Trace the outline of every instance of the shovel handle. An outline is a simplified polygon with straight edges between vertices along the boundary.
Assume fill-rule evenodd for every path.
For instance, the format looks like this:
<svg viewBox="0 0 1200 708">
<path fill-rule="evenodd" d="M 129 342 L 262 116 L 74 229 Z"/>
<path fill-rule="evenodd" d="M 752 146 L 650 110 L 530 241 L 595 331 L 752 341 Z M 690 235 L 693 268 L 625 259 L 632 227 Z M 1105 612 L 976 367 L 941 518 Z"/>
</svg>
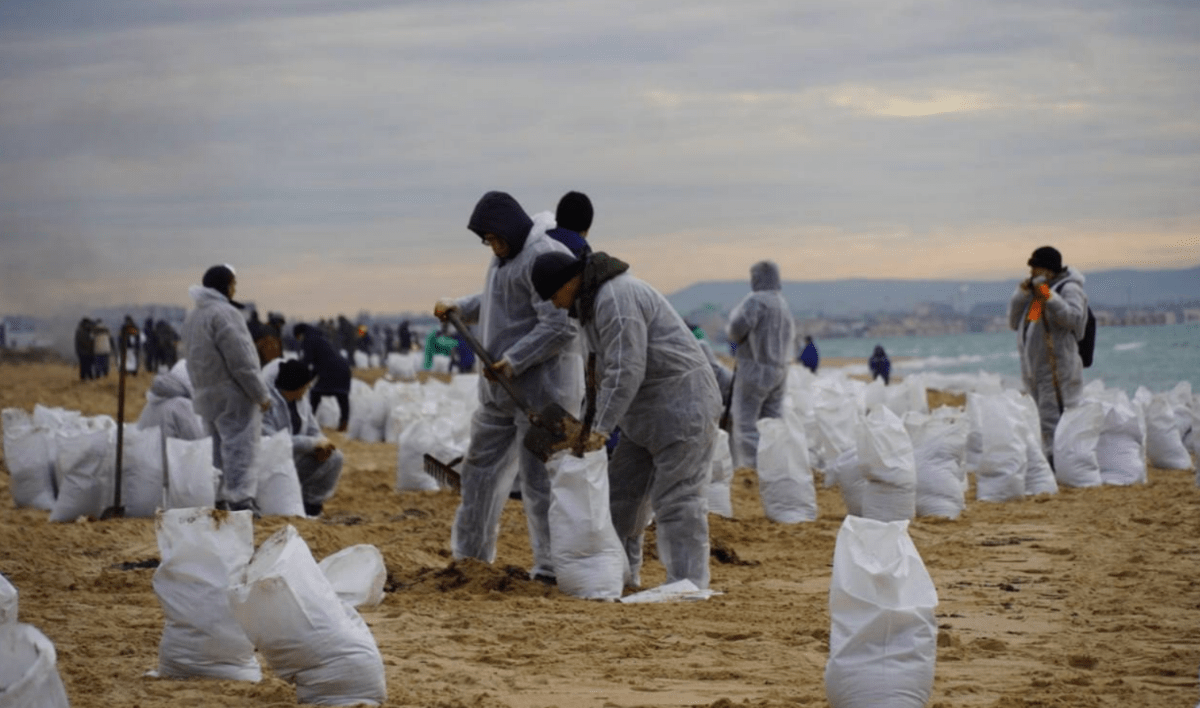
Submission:
<svg viewBox="0 0 1200 708">
<path fill-rule="evenodd" d="M 495 361 L 484 347 L 473 335 L 454 310 L 449 310 L 445 315 L 446 319 L 455 327 L 488 368 L 493 368 Z M 506 376 L 494 374 L 493 378 L 505 389 L 519 408 L 529 417 L 530 421 L 536 425 L 539 421 L 538 416 L 531 410 L 515 387 L 512 381 Z"/>
</svg>

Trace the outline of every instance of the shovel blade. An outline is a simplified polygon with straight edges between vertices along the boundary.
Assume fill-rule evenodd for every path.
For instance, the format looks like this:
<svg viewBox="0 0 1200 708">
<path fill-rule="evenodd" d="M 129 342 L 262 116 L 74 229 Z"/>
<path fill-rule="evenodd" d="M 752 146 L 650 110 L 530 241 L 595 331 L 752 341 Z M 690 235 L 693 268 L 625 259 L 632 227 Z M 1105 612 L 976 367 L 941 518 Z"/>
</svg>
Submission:
<svg viewBox="0 0 1200 708">
<path fill-rule="evenodd" d="M 451 488 L 456 492 L 461 492 L 461 478 L 459 473 L 451 466 L 461 461 L 462 457 L 457 458 L 449 464 L 444 463 L 429 454 L 424 454 L 423 459 L 425 473 L 440 483 Z"/>
</svg>

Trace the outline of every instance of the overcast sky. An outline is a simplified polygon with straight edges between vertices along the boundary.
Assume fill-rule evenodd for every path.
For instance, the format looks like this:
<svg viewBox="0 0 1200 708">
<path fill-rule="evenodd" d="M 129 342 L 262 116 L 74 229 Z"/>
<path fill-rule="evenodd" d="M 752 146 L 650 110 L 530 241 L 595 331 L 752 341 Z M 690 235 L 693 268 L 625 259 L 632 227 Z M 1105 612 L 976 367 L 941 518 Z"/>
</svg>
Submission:
<svg viewBox="0 0 1200 708">
<path fill-rule="evenodd" d="M 230 262 L 239 273 L 239 295 L 267 309 L 307 316 L 428 310 L 437 297 L 480 291 L 489 253 L 465 227 L 476 200 L 489 189 L 508 191 L 531 213 L 551 209 L 569 188 L 587 192 L 596 206 L 592 245 L 629 261 L 635 273 L 668 294 L 698 280 L 746 278 L 751 263 L 772 257 L 791 280 L 879 277 L 962 279 L 1020 278 L 1030 251 L 1050 242 L 1078 269 L 1189 267 L 1200 263 L 1200 4 L 1194 0 L 703 1 L 679 0 L 584 2 L 297 0 L 12 0 L 0 4 L 0 313 L 46 314 L 97 305 L 150 302 L 190 305 L 186 290 L 213 263 Z"/>
</svg>

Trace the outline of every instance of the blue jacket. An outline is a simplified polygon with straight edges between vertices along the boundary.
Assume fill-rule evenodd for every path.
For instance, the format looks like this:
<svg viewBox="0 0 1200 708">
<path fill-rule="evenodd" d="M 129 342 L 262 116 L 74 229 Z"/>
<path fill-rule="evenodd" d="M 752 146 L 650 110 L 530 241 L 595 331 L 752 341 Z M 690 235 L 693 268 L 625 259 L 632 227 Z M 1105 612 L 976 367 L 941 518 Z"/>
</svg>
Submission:
<svg viewBox="0 0 1200 708">
<path fill-rule="evenodd" d="M 800 362 L 809 369 L 815 372 L 819 363 L 819 356 L 814 343 L 809 342 L 805 347 L 799 358 Z"/>
<path fill-rule="evenodd" d="M 582 258 L 591 253 L 592 250 L 586 240 L 577 232 L 564 228 L 559 227 L 547 231 L 546 234 L 553 239 L 561 243 L 569 249 L 576 258 Z"/>
</svg>

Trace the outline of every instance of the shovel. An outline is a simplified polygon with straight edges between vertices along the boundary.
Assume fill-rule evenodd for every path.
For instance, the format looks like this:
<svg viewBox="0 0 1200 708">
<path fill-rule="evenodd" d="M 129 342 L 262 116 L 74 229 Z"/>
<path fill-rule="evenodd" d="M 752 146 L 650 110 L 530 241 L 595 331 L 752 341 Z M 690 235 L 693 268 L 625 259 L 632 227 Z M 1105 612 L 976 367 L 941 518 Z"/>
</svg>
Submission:
<svg viewBox="0 0 1200 708">
<path fill-rule="evenodd" d="M 493 378 L 503 387 L 517 405 L 528 417 L 532 425 L 523 442 L 526 448 L 545 463 L 556 450 L 563 449 L 568 440 L 568 430 L 582 430 L 582 423 L 557 403 L 549 403 L 539 412 L 534 412 L 517 390 L 513 382 L 505 376 L 495 374 Z M 461 334 L 474 351 L 488 368 L 494 367 L 495 362 L 488 352 L 463 323 L 456 312 L 452 310 L 446 314 L 446 318 Z"/>
<path fill-rule="evenodd" d="M 125 511 L 121 502 L 123 441 L 125 390 L 126 369 L 125 365 L 126 353 L 126 344 L 122 335 L 119 351 L 118 400 L 116 446 L 116 457 L 114 477 L 114 500 L 113 505 L 102 512 L 100 519 L 120 518 L 124 517 Z"/>
<path fill-rule="evenodd" d="M 423 457 L 424 471 L 436 481 L 454 490 L 461 493 L 461 475 L 452 467 L 464 460 L 462 455 L 448 463 L 444 463 L 426 452 Z"/>
</svg>

